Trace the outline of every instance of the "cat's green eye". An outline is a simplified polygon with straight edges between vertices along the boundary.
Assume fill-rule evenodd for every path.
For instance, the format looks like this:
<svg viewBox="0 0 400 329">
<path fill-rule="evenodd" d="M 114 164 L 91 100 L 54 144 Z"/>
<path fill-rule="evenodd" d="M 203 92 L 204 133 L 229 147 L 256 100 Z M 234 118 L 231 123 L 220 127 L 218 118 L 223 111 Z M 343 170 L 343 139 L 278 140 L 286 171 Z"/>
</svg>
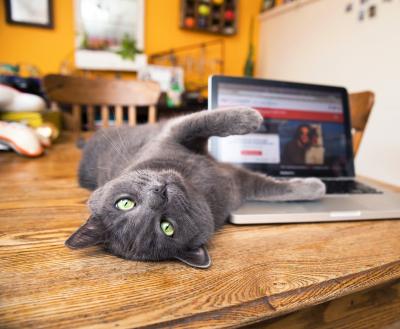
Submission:
<svg viewBox="0 0 400 329">
<path fill-rule="evenodd" d="M 168 221 L 167 220 L 163 220 L 160 225 L 162 230 L 164 234 L 170 237 L 174 234 L 174 228 L 172 224 Z"/>
<path fill-rule="evenodd" d="M 121 198 L 123 199 L 118 200 L 115 205 L 117 209 L 124 211 L 127 211 L 133 209 L 135 206 L 135 202 L 130 199 L 126 198 Z"/>
</svg>

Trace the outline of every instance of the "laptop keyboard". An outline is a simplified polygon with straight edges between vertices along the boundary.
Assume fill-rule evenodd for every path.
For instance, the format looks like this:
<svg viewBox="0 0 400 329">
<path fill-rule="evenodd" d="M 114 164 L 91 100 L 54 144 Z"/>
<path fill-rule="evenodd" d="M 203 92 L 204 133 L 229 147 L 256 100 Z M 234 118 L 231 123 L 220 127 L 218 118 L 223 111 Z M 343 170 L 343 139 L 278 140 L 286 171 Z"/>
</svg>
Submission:
<svg viewBox="0 0 400 329">
<path fill-rule="evenodd" d="M 353 180 L 323 180 L 326 186 L 327 194 L 381 194 L 382 192 L 357 181 Z"/>
</svg>

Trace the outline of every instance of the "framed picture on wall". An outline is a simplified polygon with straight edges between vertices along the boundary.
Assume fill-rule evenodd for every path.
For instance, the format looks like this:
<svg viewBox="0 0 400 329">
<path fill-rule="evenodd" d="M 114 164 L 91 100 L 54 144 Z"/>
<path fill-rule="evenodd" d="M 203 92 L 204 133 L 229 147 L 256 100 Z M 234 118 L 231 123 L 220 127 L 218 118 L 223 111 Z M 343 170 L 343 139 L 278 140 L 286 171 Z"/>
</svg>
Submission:
<svg viewBox="0 0 400 329">
<path fill-rule="evenodd" d="M 75 0 L 75 24 L 76 28 L 75 51 L 75 63 L 77 68 L 91 70 L 132 71 L 136 71 L 141 67 L 147 64 L 146 55 L 143 54 L 144 50 L 144 0 Z"/>
<path fill-rule="evenodd" d="M 6 18 L 7 23 L 12 24 L 46 28 L 50 29 L 54 27 L 53 14 L 53 0 L 5 0 Z"/>
</svg>

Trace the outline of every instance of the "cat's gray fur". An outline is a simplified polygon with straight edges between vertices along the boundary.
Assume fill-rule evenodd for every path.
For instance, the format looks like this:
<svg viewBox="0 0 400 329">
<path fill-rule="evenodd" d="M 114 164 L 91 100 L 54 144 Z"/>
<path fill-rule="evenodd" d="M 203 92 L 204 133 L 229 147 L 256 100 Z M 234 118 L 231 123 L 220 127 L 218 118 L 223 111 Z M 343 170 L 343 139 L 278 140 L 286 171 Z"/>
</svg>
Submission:
<svg viewBox="0 0 400 329">
<path fill-rule="evenodd" d="M 245 108 L 230 108 L 196 113 L 153 125 L 144 125 L 133 128 L 125 127 L 105 129 L 96 133 L 85 146 L 79 172 L 79 181 L 81 186 L 94 190 L 88 202 L 91 214 L 87 222 L 67 240 L 66 244 L 74 249 L 101 243 L 113 254 L 127 259 L 148 260 L 179 259 L 190 265 L 198 267 L 208 267 L 211 262 L 205 246 L 214 232 L 226 222 L 231 212 L 236 209 L 247 199 L 275 201 L 302 200 L 311 200 L 321 198 L 325 192 L 325 186 L 321 181 L 315 178 L 280 181 L 240 168 L 217 162 L 207 152 L 207 141 L 209 137 L 245 134 L 256 131 L 262 122 L 262 117 L 256 110 Z M 116 200 L 127 195 L 138 204 L 131 211 L 123 212 L 115 207 Z M 164 235 L 160 228 L 160 220 L 165 217 L 169 218 L 175 229 L 175 234 L 171 237 Z"/>
</svg>

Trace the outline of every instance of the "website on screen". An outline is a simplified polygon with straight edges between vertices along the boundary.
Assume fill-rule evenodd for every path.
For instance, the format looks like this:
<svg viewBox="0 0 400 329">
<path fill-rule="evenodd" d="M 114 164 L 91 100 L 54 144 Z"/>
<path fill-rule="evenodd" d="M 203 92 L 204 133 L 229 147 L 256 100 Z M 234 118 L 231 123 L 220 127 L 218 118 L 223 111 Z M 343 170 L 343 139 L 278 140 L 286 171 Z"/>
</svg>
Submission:
<svg viewBox="0 0 400 329">
<path fill-rule="evenodd" d="M 263 124 L 256 133 L 240 136 L 232 136 L 219 139 L 212 152 L 220 161 L 232 163 L 247 164 L 263 164 L 276 165 L 284 169 L 317 169 L 326 170 L 339 165 L 346 160 L 346 140 L 344 124 L 342 99 L 340 94 L 333 94 L 329 92 L 301 90 L 290 88 L 285 88 L 254 86 L 246 86 L 230 83 L 219 83 L 218 88 L 218 94 L 217 103 L 218 107 L 246 106 L 257 109 L 264 118 Z"/>
</svg>

